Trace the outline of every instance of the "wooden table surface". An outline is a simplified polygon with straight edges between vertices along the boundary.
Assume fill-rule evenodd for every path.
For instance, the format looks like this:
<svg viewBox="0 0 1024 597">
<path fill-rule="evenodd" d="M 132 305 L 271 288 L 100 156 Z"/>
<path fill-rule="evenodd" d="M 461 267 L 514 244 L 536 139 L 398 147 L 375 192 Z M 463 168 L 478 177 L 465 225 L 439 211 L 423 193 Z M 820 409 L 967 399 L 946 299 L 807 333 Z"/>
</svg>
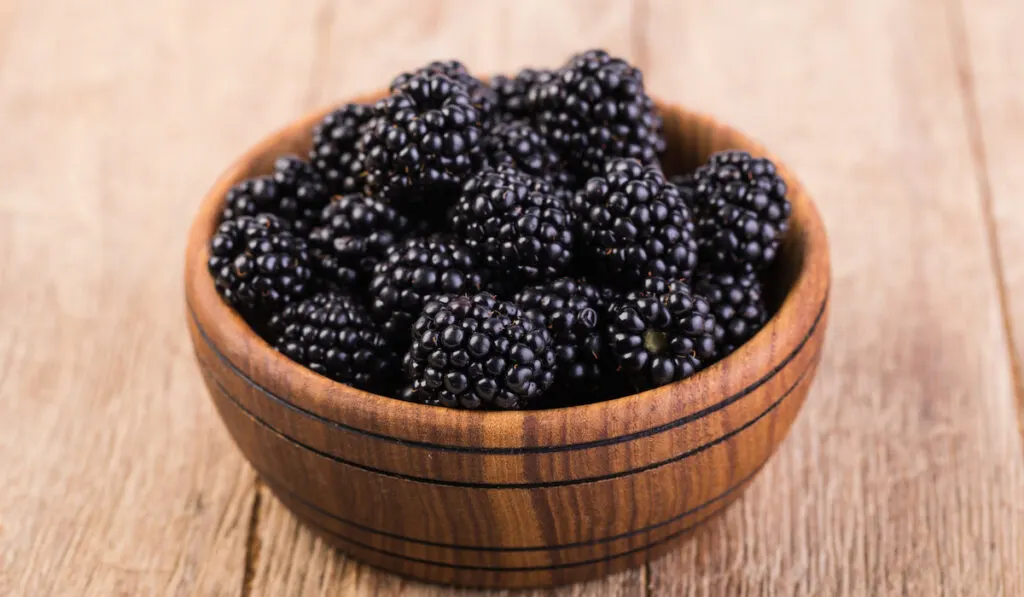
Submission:
<svg viewBox="0 0 1024 597">
<path fill-rule="evenodd" d="M 741 500 L 673 553 L 641 568 L 600 581 L 539 593 L 563 595 L 1024 595 L 1024 459 L 1020 360 L 1024 336 L 1024 3 L 1019 0 L 671 1 L 442 1 L 278 2 L 183 0 L 1 0 L 0 16 L 0 595 L 445 595 L 449 591 L 375 572 L 312 538 L 260 483 L 225 433 L 200 382 L 183 319 L 182 258 L 186 229 L 200 196 L 227 162 L 266 132 L 311 108 L 380 86 L 390 74 L 433 58 L 459 57 L 481 72 L 559 63 L 572 52 L 596 45 L 627 56 L 643 68 L 653 94 L 713 113 L 760 138 L 794 167 L 817 199 L 830 231 L 834 258 L 833 313 L 827 348 L 815 387 L 788 440 Z"/>
</svg>

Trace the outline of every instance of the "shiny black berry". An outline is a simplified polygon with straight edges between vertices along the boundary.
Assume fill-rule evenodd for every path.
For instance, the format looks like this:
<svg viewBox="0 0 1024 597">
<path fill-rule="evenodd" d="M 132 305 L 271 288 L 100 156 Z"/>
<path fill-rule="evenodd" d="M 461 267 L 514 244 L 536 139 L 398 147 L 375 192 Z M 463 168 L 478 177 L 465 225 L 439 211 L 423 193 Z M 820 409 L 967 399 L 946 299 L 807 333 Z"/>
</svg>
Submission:
<svg viewBox="0 0 1024 597">
<path fill-rule="evenodd" d="M 692 292 L 688 285 L 682 282 L 674 282 L 666 285 L 662 292 L 635 291 L 613 304 L 609 310 L 606 334 L 609 353 L 620 370 L 629 376 L 638 389 L 649 389 L 689 377 L 714 360 L 717 354 L 714 337 L 716 322 L 706 298 Z"/>
<path fill-rule="evenodd" d="M 482 289 L 484 276 L 472 251 L 459 242 L 436 239 L 409 239 L 388 248 L 382 261 L 376 265 L 368 289 L 371 313 L 381 327 L 382 332 L 401 349 L 403 343 L 407 341 L 409 328 L 419 315 L 425 302 L 435 295 L 476 293 Z"/>
<path fill-rule="evenodd" d="M 420 75 L 440 74 L 446 76 L 463 85 L 466 89 L 474 106 L 480 111 L 482 122 L 490 122 L 499 109 L 499 101 L 498 96 L 494 89 L 470 73 L 464 64 L 456 60 L 440 60 L 431 62 L 411 72 L 401 74 L 394 78 L 389 87 L 393 91 L 401 88 L 413 78 Z"/>
<path fill-rule="evenodd" d="M 520 71 L 513 76 L 499 75 L 494 77 L 491 81 L 491 86 L 497 97 L 498 107 L 501 120 L 512 120 L 519 119 L 532 120 L 535 114 L 535 109 L 530 100 L 530 92 L 539 85 L 549 81 L 554 77 L 554 72 L 549 70 L 527 68 Z"/>
<path fill-rule="evenodd" d="M 362 133 L 367 127 L 373 115 L 372 106 L 357 104 L 347 104 L 330 113 L 314 128 L 310 158 L 311 163 L 323 180 L 331 195 L 345 195 L 364 192 L 366 179 L 364 155 L 357 145 Z"/>
<path fill-rule="evenodd" d="M 569 171 L 559 155 L 552 149 L 545 138 L 528 122 L 521 120 L 498 123 L 485 134 L 483 141 L 484 150 L 488 163 L 495 166 L 505 164 L 513 166 L 525 173 L 542 178 L 560 187 L 572 187 L 576 185 L 575 178 Z"/>
<path fill-rule="evenodd" d="M 296 235 L 306 235 L 318 220 L 320 212 L 329 200 L 329 194 L 320 176 L 309 164 L 295 156 L 288 155 L 277 159 L 272 174 L 247 179 L 233 186 L 226 195 L 222 218 L 226 221 L 242 216 L 255 216 L 262 213 L 272 214 L 283 220 Z"/>
<path fill-rule="evenodd" d="M 225 300 L 249 318 L 266 315 L 302 298 L 310 291 L 312 274 L 306 240 L 293 235 L 283 221 L 271 214 L 261 214 L 255 217 L 243 216 L 222 222 L 210 241 L 208 267 L 218 291 Z"/>
<path fill-rule="evenodd" d="M 279 351 L 295 361 L 322 375 L 364 390 L 374 391 L 386 386 L 398 372 L 398 359 L 358 300 L 348 295 L 333 291 L 326 291 L 289 305 L 270 319 L 269 327 L 275 337 L 274 344 Z"/>
<path fill-rule="evenodd" d="M 575 168 L 581 177 L 600 174 L 606 162 L 614 158 L 634 158 L 646 164 L 656 164 L 665 147 L 662 121 L 651 98 L 645 93 L 642 73 L 623 59 L 611 56 L 603 50 L 591 50 L 573 57 L 548 81 L 534 86 L 528 94 L 528 102 L 536 113 L 535 122 L 555 150 L 560 152 Z"/>
<path fill-rule="evenodd" d="M 427 404 L 466 409 L 518 409 L 537 404 L 554 381 L 555 361 L 550 333 L 542 324 L 510 302 L 498 300 L 494 295 L 484 292 L 469 296 L 440 295 L 427 302 L 412 329 L 412 344 L 402 363 L 410 386 L 402 397 Z"/>
<path fill-rule="evenodd" d="M 763 287 L 756 274 L 752 273 L 739 274 L 699 272 L 695 279 L 694 290 L 708 300 L 716 321 L 715 337 L 720 358 L 726 356 L 748 340 L 763 327 L 767 319 L 767 311 L 763 298 Z"/>
<path fill-rule="evenodd" d="M 322 211 L 320 225 L 310 234 L 310 248 L 317 274 L 328 283 L 344 288 L 348 288 L 367 283 L 375 265 L 384 258 L 387 249 L 400 241 L 409 230 L 410 225 L 406 217 L 390 206 L 370 197 L 359 195 L 339 196 Z"/>
<path fill-rule="evenodd" d="M 574 197 L 573 209 L 578 220 L 578 236 L 584 251 L 579 257 L 612 283 L 628 288 L 637 286 L 650 277 L 680 278 L 690 275 L 697 266 L 697 242 L 693 217 L 687 200 L 676 185 L 668 183 L 658 167 L 644 166 L 635 159 L 619 159 L 608 162 L 603 176 L 591 178 Z"/>
<path fill-rule="evenodd" d="M 574 242 L 572 217 L 562 194 L 556 192 L 552 185 L 506 165 L 495 170 L 485 169 L 469 179 L 455 208 L 452 223 L 453 230 L 495 276 L 507 276 L 515 280 L 539 282 L 560 275 L 572 263 Z"/>
</svg>

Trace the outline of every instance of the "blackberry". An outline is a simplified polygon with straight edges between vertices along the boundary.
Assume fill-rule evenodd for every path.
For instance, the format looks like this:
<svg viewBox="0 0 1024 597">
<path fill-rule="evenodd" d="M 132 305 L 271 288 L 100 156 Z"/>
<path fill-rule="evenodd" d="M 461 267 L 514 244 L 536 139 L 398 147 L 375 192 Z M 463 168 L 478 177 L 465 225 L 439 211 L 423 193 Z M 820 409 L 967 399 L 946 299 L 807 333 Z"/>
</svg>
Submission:
<svg viewBox="0 0 1024 597">
<path fill-rule="evenodd" d="M 529 98 L 531 90 L 538 85 L 548 82 L 555 76 L 551 70 L 539 70 L 527 68 L 522 70 L 512 77 L 504 75 L 497 75 L 491 81 L 491 87 L 496 95 L 500 117 L 507 120 L 532 118 L 534 110 Z"/>
<path fill-rule="evenodd" d="M 365 155 L 356 147 L 362 133 L 369 125 L 374 112 L 371 106 L 359 104 L 346 104 L 326 116 L 313 130 L 312 146 L 309 156 L 310 162 L 323 179 L 331 195 L 345 195 L 365 192 Z"/>
<path fill-rule="evenodd" d="M 412 328 L 412 346 L 402 362 L 406 375 L 411 383 L 403 397 L 428 404 L 465 409 L 518 409 L 536 403 L 550 387 L 554 379 L 555 361 L 550 334 L 544 326 L 510 302 L 500 300 L 487 292 L 469 296 L 441 295 L 427 302 Z"/>
<path fill-rule="evenodd" d="M 372 198 L 360 195 L 347 195 L 335 199 L 322 211 L 320 224 L 309 236 L 311 254 L 318 273 L 325 279 L 343 288 L 368 281 L 374 267 L 384 256 L 387 249 L 398 242 L 410 228 L 407 219 L 393 208 Z"/>
<path fill-rule="evenodd" d="M 417 239 L 403 241 L 388 248 L 384 259 L 376 265 L 368 289 L 371 313 L 382 326 L 382 332 L 390 339 L 400 343 L 406 340 L 409 328 L 421 311 L 426 300 L 437 294 L 465 294 L 481 291 L 483 284 L 483 276 L 472 253 L 460 243 L 436 239 Z"/>
<path fill-rule="evenodd" d="M 785 182 L 778 176 L 775 165 L 769 159 L 755 158 L 743 151 L 729 151 L 713 155 L 707 164 L 697 169 L 689 178 L 689 183 L 693 188 L 702 263 L 717 270 L 751 271 L 764 269 L 774 261 L 784 234 L 787 230 L 791 207 L 786 195 L 787 189 Z"/>
<path fill-rule="evenodd" d="M 594 392 L 602 386 L 602 321 L 605 310 L 605 301 L 602 291 L 587 282 L 565 277 L 520 291 L 515 297 L 516 304 L 547 327 L 552 336 L 557 366 L 556 383 L 572 391 Z"/>
<path fill-rule="evenodd" d="M 639 291 L 631 292 L 623 299 L 613 304 L 609 310 L 606 334 L 609 352 L 614 361 L 640 389 L 647 389 L 667 384 L 691 376 L 712 361 L 716 355 L 714 336 L 716 323 L 709 304 L 705 298 L 692 292 L 687 284 L 680 282 L 670 282 L 662 288 L 663 292 Z"/>
<path fill-rule="evenodd" d="M 456 60 L 446 60 L 442 61 L 434 61 L 409 73 L 403 73 L 394 78 L 388 88 L 393 91 L 402 87 L 412 78 L 420 75 L 441 74 L 463 85 L 466 89 L 474 106 L 480 110 L 482 120 L 487 123 L 497 114 L 499 103 L 498 95 L 491 87 L 469 73 L 468 69 L 460 62 Z"/>
<path fill-rule="evenodd" d="M 572 260 L 573 241 L 572 220 L 564 199 L 551 185 L 508 166 L 503 166 L 495 170 L 484 170 L 469 179 L 455 208 L 452 223 L 453 229 L 493 273 L 507 273 L 515 280 L 542 281 L 558 275 L 567 269 Z"/>
<path fill-rule="evenodd" d="M 697 276 L 694 285 L 695 292 L 707 298 L 716 320 L 715 338 L 720 357 L 726 356 L 748 340 L 762 328 L 767 319 L 767 311 L 763 298 L 763 288 L 756 274 L 751 273 L 741 274 L 700 272 Z"/>
<path fill-rule="evenodd" d="M 466 86 L 441 73 L 425 73 L 409 76 L 396 86 L 390 96 L 379 101 L 374 108 L 375 117 L 362 136 L 360 143 L 365 153 L 368 190 L 393 203 L 411 204 L 426 203 L 428 210 L 443 212 L 457 196 L 461 184 L 482 165 L 481 136 L 481 112 L 472 102 Z"/>
<path fill-rule="evenodd" d="M 350 296 L 333 291 L 326 291 L 289 305 L 270 319 L 269 327 L 276 336 L 275 347 L 286 356 L 320 374 L 335 380 L 365 390 L 379 389 L 394 376 L 398 360 L 361 305 Z"/>
<path fill-rule="evenodd" d="M 483 150 L 488 162 L 493 165 L 509 164 L 530 175 L 541 177 L 561 187 L 574 186 L 574 178 L 565 167 L 560 157 L 548 144 L 545 138 L 531 125 L 524 120 L 502 122 L 496 125 L 483 137 Z"/>
<path fill-rule="evenodd" d="M 305 239 L 293 235 L 282 220 L 272 214 L 261 214 L 257 216 L 242 216 L 222 222 L 210 241 L 208 268 L 214 279 L 217 290 L 226 301 L 247 316 L 261 315 L 280 309 L 301 298 L 309 291 L 311 283 L 310 260 Z"/>
<path fill-rule="evenodd" d="M 697 265 L 697 244 L 694 219 L 688 203 L 677 186 L 667 182 L 658 167 L 643 165 L 635 159 L 616 159 L 607 164 L 604 176 L 591 178 L 574 197 L 573 208 L 579 223 L 577 228 L 586 256 L 601 274 L 628 287 L 651 277 L 681 278 L 690 275 Z"/>
<path fill-rule="evenodd" d="M 320 212 L 330 199 L 324 183 L 310 165 L 296 156 L 290 155 L 277 158 L 273 174 L 247 179 L 233 186 L 226 195 L 222 218 L 225 222 L 241 216 L 255 216 L 261 213 L 273 214 L 285 221 L 297 235 L 306 235 L 318 219 Z"/>
<path fill-rule="evenodd" d="M 606 161 L 615 158 L 635 158 L 646 164 L 656 164 L 665 147 L 663 124 L 652 100 L 645 92 L 641 71 L 622 59 L 614 57 L 602 50 L 593 50 L 573 56 L 549 81 L 533 86 L 528 95 L 528 102 L 536 111 L 536 121 L 541 133 L 546 136 L 554 149 L 580 170 L 581 177 L 600 174 Z"/>
</svg>

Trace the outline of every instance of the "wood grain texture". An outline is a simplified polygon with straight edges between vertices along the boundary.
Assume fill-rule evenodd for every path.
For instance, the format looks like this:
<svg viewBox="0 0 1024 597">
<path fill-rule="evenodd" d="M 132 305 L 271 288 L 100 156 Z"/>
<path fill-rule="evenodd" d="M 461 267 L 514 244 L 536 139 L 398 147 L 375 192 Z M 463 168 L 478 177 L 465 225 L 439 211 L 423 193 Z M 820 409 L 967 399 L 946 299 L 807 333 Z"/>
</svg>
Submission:
<svg viewBox="0 0 1024 597">
<path fill-rule="evenodd" d="M 285 86 L 263 86 L 267 72 L 303 72 L 314 49 L 297 41 L 282 43 L 296 27 L 306 28 L 315 15 L 296 6 L 284 13 L 269 5 L 121 1 L 109 3 L 47 1 L 6 3 L 0 9 L 0 115 L 6 139 L 0 146 L 0 304 L 0 481 L 0 595 L 240 595 L 255 477 L 224 432 L 203 392 L 181 320 L 180 262 L 192 205 L 224 163 L 264 128 L 302 110 L 302 95 Z M 229 37 L 227 24 L 245 22 L 250 37 Z"/>
<path fill-rule="evenodd" d="M 649 12 L 650 86 L 752 131 L 793 165 L 819 201 L 830 230 L 835 261 L 832 342 L 822 363 L 821 382 L 783 448 L 739 504 L 701 531 L 695 540 L 650 567 L 652 592 L 675 595 L 1021 595 L 1022 590 L 1024 464 L 997 296 L 963 114 L 950 29 L 951 14 L 933 2 L 850 2 L 827 5 L 809 1 L 788 3 L 786 11 L 769 3 L 744 2 L 742 10 L 716 2 L 652 3 Z"/>
<path fill-rule="evenodd" d="M 1024 82 L 1024 38 L 1020 34 L 1020 24 L 1024 22 L 1024 6 L 1020 2 L 989 0 L 975 3 L 949 1 L 958 18 L 953 24 L 965 113 L 971 136 L 978 186 L 992 233 L 993 261 L 1000 270 L 999 282 L 1008 336 L 1011 345 L 1021 429 L 1024 433 L 1024 267 L 1024 205 L 1020 192 L 1024 187 L 1024 170 L 1019 166 L 1024 150 Z"/>
</svg>

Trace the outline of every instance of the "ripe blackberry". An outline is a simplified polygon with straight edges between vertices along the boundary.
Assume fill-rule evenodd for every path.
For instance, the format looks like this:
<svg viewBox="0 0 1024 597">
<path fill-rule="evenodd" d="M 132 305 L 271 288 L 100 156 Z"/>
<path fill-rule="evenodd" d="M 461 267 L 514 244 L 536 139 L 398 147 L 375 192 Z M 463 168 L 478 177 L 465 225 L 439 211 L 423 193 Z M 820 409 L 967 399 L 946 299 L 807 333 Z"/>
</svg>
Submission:
<svg viewBox="0 0 1024 597">
<path fill-rule="evenodd" d="M 407 219 L 393 208 L 372 198 L 360 195 L 347 195 L 335 199 L 322 211 L 320 224 L 309 236 L 310 252 L 319 275 L 326 280 L 344 288 L 368 281 L 374 267 L 384 256 L 387 249 L 398 242 L 408 230 L 409 226 Z"/>
<path fill-rule="evenodd" d="M 619 367 L 629 376 L 639 389 L 647 389 L 667 384 L 691 376 L 713 360 L 716 355 L 714 336 L 716 323 L 709 304 L 705 298 L 692 292 L 686 283 L 673 282 L 665 285 L 662 292 L 639 291 L 629 293 L 625 298 L 611 306 L 608 316 L 607 339 L 610 355 Z"/>
<path fill-rule="evenodd" d="M 716 321 L 715 338 L 720 357 L 726 356 L 748 340 L 762 328 L 767 319 L 767 310 L 763 300 L 763 288 L 756 274 L 750 273 L 742 274 L 699 272 L 695 280 L 694 290 L 708 300 Z"/>
<path fill-rule="evenodd" d="M 528 101 L 536 111 L 536 122 L 555 150 L 560 152 L 578 169 L 581 177 L 600 174 L 606 161 L 624 157 L 635 158 L 646 164 L 656 164 L 659 156 L 665 149 L 663 124 L 650 97 L 645 92 L 641 71 L 622 59 L 613 57 L 602 50 L 593 50 L 574 56 L 548 81 L 533 87 L 528 94 Z"/>
<path fill-rule="evenodd" d="M 591 178 L 574 197 L 573 209 L 578 220 L 578 235 L 589 259 L 599 272 L 625 286 L 634 285 L 650 277 L 682 278 L 692 273 L 697 264 L 697 243 L 693 218 L 687 201 L 676 186 L 666 181 L 659 168 L 645 165 L 634 159 L 616 159 L 607 164 L 604 176 Z"/>
<path fill-rule="evenodd" d="M 469 296 L 441 295 L 427 302 L 412 329 L 412 346 L 402 362 L 410 385 L 403 397 L 432 405 L 469 409 L 491 408 L 502 409 L 519 409 L 537 402 L 550 387 L 554 379 L 555 363 L 551 336 L 544 326 L 510 302 L 500 300 L 487 292 Z"/>
<path fill-rule="evenodd" d="M 764 269 L 774 261 L 783 235 L 787 230 L 791 207 L 786 195 L 787 189 L 785 182 L 778 176 L 775 165 L 769 159 L 755 158 L 743 151 L 729 151 L 713 155 L 707 164 L 697 169 L 688 179 L 693 188 L 702 263 L 717 270 L 751 271 Z"/>
<path fill-rule="evenodd" d="M 293 235 L 282 220 L 272 214 L 261 214 L 257 216 L 242 216 L 222 222 L 210 241 L 208 267 L 218 291 L 225 300 L 245 315 L 261 315 L 280 309 L 301 298 L 309 291 L 311 280 L 310 260 L 305 239 Z"/>
<path fill-rule="evenodd" d="M 466 89 L 474 106 L 479 110 L 483 121 L 488 122 L 498 113 L 498 96 L 491 87 L 469 73 L 468 69 L 460 62 L 456 60 L 432 61 L 410 73 L 403 73 L 394 78 L 388 88 L 392 91 L 401 88 L 411 79 L 419 75 L 441 74 L 463 85 Z"/>
<path fill-rule="evenodd" d="M 461 184 L 482 165 L 481 137 L 482 114 L 472 101 L 465 85 L 439 73 L 426 73 L 410 76 L 396 86 L 390 96 L 379 101 L 374 108 L 374 118 L 359 141 L 366 155 L 367 189 L 390 202 L 407 204 L 426 203 L 428 209 L 442 212 L 457 196 Z"/>
<path fill-rule="evenodd" d="M 487 161 L 493 165 L 509 164 L 528 174 L 543 178 L 561 187 L 574 186 L 574 177 L 569 173 L 558 154 L 549 146 L 545 138 L 528 122 L 521 120 L 503 122 L 494 126 L 483 138 L 483 148 Z"/>
<path fill-rule="evenodd" d="M 594 392 L 602 386 L 602 353 L 603 315 L 606 307 L 602 291 L 587 282 L 564 277 L 542 285 L 527 288 L 516 294 L 514 302 L 522 309 L 546 326 L 552 336 L 557 365 L 556 382 L 571 391 Z"/>
<path fill-rule="evenodd" d="M 381 325 L 382 332 L 389 338 L 399 343 L 406 341 L 409 328 L 421 311 L 426 300 L 437 294 L 465 294 L 481 291 L 483 283 L 483 275 L 472 253 L 460 243 L 436 239 L 417 239 L 403 241 L 388 248 L 384 259 L 376 265 L 368 289 L 371 313 Z"/>
<path fill-rule="evenodd" d="M 247 179 L 233 186 L 226 195 L 222 218 L 225 222 L 241 216 L 255 216 L 261 213 L 268 213 L 278 216 L 298 235 L 305 235 L 318 220 L 320 212 L 330 199 L 324 183 L 310 165 L 296 156 L 290 155 L 277 158 L 273 174 Z"/>
<path fill-rule="evenodd" d="M 326 291 L 289 305 L 270 319 L 269 327 L 276 336 L 275 347 L 286 356 L 320 374 L 335 380 L 365 390 L 379 389 L 394 376 L 397 365 L 397 358 L 358 301 L 350 296 L 333 291 Z"/>
<path fill-rule="evenodd" d="M 503 166 L 495 170 L 485 169 L 468 180 L 454 210 L 451 227 L 492 273 L 507 273 L 515 280 L 542 281 L 558 275 L 571 264 L 573 246 L 572 219 L 564 200 L 551 185 L 508 166 Z"/>
<path fill-rule="evenodd" d="M 326 116 L 313 130 L 312 146 L 309 156 L 310 162 L 323 179 L 331 195 L 345 195 L 363 192 L 365 187 L 365 156 L 356 146 L 362 133 L 368 125 L 373 115 L 373 110 L 371 106 L 359 104 L 346 104 Z"/>
<path fill-rule="evenodd" d="M 527 68 L 522 70 L 512 77 L 504 75 L 497 75 L 491 81 L 491 86 L 497 97 L 498 108 L 501 119 L 531 119 L 534 111 L 529 98 L 530 92 L 536 86 L 549 81 L 555 76 L 551 70 L 539 70 Z"/>
</svg>

